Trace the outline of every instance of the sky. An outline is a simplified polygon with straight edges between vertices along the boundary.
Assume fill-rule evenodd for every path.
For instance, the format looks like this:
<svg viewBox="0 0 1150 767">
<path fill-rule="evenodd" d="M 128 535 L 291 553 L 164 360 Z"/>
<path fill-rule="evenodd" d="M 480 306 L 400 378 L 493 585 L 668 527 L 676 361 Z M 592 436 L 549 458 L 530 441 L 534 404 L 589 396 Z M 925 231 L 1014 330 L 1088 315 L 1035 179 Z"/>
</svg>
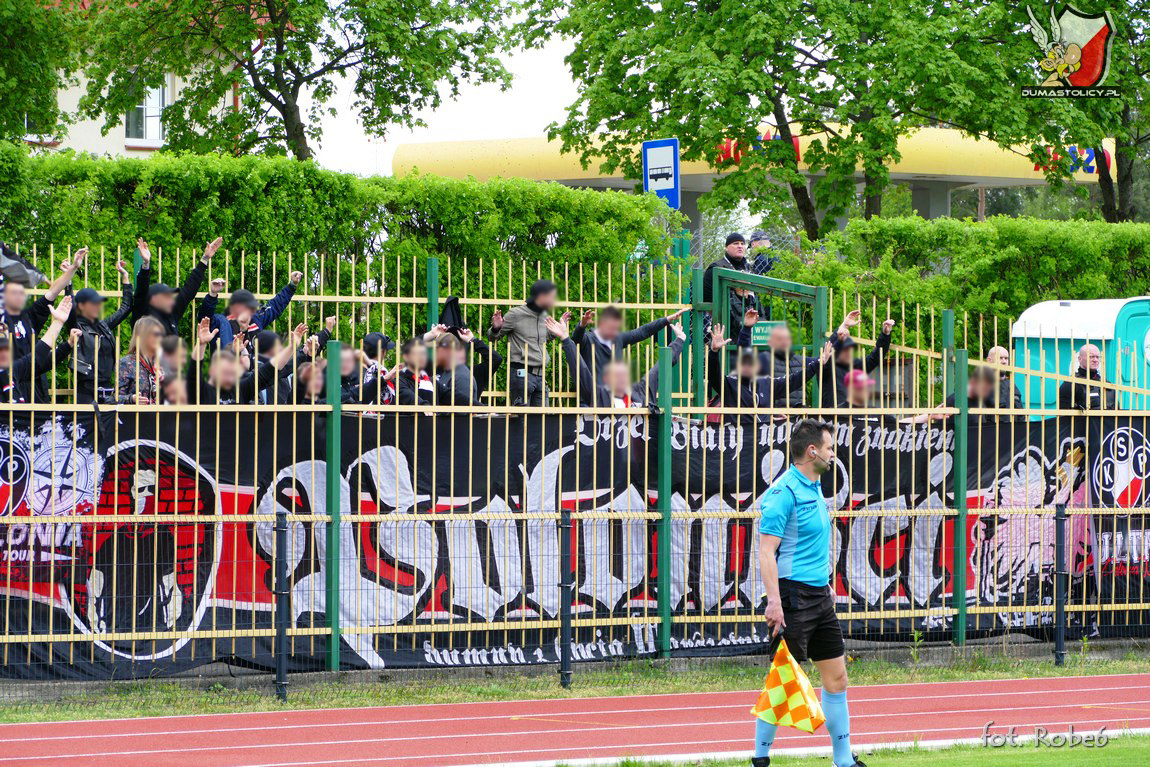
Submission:
<svg viewBox="0 0 1150 767">
<path fill-rule="evenodd" d="M 340 112 L 336 118 L 326 117 L 323 122 L 323 138 L 316 155 L 317 162 L 325 168 L 362 175 L 390 175 L 395 148 L 401 144 L 476 139 L 540 137 L 550 123 L 560 120 L 576 96 L 575 86 L 563 60 L 571 44 L 553 40 L 544 49 L 517 52 L 506 57 L 505 62 L 514 77 L 510 89 L 501 92 L 497 85 L 461 85 L 458 100 L 444 102 L 438 110 L 421 114 L 428 127 L 410 130 L 397 127 L 382 139 L 366 135 L 351 105 L 351 87 L 347 85 L 329 102 Z"/>
</svg>

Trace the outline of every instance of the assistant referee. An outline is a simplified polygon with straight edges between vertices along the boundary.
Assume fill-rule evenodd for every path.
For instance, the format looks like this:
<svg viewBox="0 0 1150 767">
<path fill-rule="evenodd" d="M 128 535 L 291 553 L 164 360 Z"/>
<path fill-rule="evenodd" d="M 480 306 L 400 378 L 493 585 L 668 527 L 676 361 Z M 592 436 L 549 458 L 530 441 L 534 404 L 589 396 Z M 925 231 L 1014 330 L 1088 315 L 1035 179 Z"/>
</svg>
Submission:
<svg viewBox="0 0 1150 767">
<path fill-rule="evenodd" d="M 822 682 L 821 703 L 832 743 L 834 767 L 866 767 L 851 752 L 844 641 L 830 588 L 830 538 L 831 522 L 819 479 L 832 465 L 835 454 L 832 424 L 806 418 L 792 425 L 789 450 L 791 466 L 769 489 L 762 500 L 758 556 L 767 602 L 765 617 L 772 634 L 781 630 L 791 655 L 800 662 L 810 659 L 817 666 Z M 757 717 L 755 754 L 752 767 L 767 767 L 777 727 Z"/>
</svg>

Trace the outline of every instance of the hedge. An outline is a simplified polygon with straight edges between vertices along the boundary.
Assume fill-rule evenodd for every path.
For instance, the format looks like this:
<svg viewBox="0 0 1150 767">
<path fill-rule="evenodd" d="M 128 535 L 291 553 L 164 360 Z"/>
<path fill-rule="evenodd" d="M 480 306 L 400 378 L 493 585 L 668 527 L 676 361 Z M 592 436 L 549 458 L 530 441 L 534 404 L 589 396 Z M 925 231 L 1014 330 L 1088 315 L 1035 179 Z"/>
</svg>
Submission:
<svg viewBox="0 0 1150 767">
<path fill-rule="evenodd" d="M 1009 329 L 1009 322 L 1034 303 L 1052 299 L 1087 299 L 1129 297 L 1150 293 L 1150 223 L 1111 224 L 1093 221 L 1058 221 L 1027 218 L 993 217 L 983 222 L 943 218 L 930 220 L 910 217 L 851 221 L 844 231 L 832 233 L 816 243 L 804 243 L 799 258 L 786 256 L 772 275 L 806 284 L 827 285 L 837 293 L 860 294 L 864 306 L 874 301 L 935 309 L 952 308 L 960 315 L 998 317 L 1000 328 Z"/>
<path fill-rule="evenodd" d="M 380 269 L 380 265 L 430 256 L 518 264 L 547 273 L 551 266 L 623 264 L 642 246 L 652 253 L 666 253 L 669 247 L 667 209 L 655 196 L 583 190 L 524 180 L 465 181 L 424 176 L 360 178 L 285 158 L 157 155 L 146 159 L 109 159 L 69 153 L 30 155 L 22 146 L 0 144 L 0 240 L 30 246 L 132 248 L 139 235 L 168 255 L 182 247 L 180 270 L 191 267 L 203 244 L 219 234 L 234 257 L 246 252 L 244 284 L 254 284 L 305 266 L 310 279 L 333 286 L 338 263 L 342 285 L 363 287 Z M 406 286 L 392 286 L 399 296 Z"/>
</svg>

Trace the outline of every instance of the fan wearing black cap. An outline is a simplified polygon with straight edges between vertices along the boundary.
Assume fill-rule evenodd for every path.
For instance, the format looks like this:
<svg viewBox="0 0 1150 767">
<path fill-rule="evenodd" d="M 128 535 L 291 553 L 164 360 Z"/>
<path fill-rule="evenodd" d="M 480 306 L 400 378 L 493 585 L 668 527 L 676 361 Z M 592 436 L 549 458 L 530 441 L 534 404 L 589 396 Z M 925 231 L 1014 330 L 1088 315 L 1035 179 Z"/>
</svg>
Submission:
<svg viewBox="0 0 1150 767">
<path fill-rule="evenodd" d="M 742 234 L 734 232 L 727 236 L 724 255 L 706 268 L 703 277 L 703 301 L 709 303 L 713 301 L 713 289 L 714 269 L 719 268 L 750 272 L 751 268 L 746 257 L 747 250 L 746 241 Z M 736 321 L 749 310 L 761 311 L 761 307 L 755 294 L 751 291 L 740 288 L 731 288 L 729 295 L 731 321 Z M 712 321 L 721 323 L 722 317 L 713 317 Z"/>
<path fill-rule="evenodd" d="M 122 299 L 115 311 L 104 318 L 103 311 L 106 298 L 92 288 L 83 288 L 75 293 L 72 322 L 82 333 L 76 345 L 72 364 L 75 374 L 75 400 L 81 404 L 114 402 L 116 398 L 117 337 L 114 330 L 131 315 L 133 304 L 133 289 L 130 275 L 122 260 L 115 265 L 121 279 Z"/>
<path fill-rule="evenodd" d="M 395 392 L 389 385 L 399 367 L 395 366 L 389 373 L 385 360 L 386 353 L 397 346 L 389 336 L 379 332 L 370 332 L 363 339 L 360 360 L 362 372 L 362 381 L 351 395 L 361 404 L 385 404 L 394 401 Z"/>
<path fill-rule="evenodd" d="M 0 324 L 7 326 L 12 357 L 17 360 L 32 353 L 36 335 L 51 319 L 51 305 L 71 283 L 75 275 L 83 263 L 88 252 L 88 248 L 81 248 L 75 252 L 70 260 L 61 263 L 61 273 L 42 296 L 28 306 L 26 287 L 18 281 L 8 281 L 4 283 L 2 296 L 3 304 L 0 308 Z M 33 375 L 32 367 L 28 367 L 26 373 L 32 377 L 25 381 L 18 381 L 17 389 L 34 391 L 36 402 L 46 403 L 49 399 L 48 385 L 42 374 Z"/>
<path fill-rule="evenodd" d="M 545 320 L 557 304 L 557 286 L 551 280 L 541 279 L 532 284 L 527 302 L 510 310 L 505 317 L 498 309 L 494 314 L 486 337 L 493 342 L 508 337 L 509 381 L 509 392 L 512 406 L 544 406 L 547 399 L 545 376 L 547 364 L 547 344 L 553 336 L 548 332 Z M 570 313 L 565 313 L 562 321 L 567 322 Z"/>
<path fill-rule="evenodd" d="M 820 369 L 826 370 L 834 352 L 832 341 L 827 341 L 817 359 L 813 359 L 801 370 L 791 374 L 769 377 L 761 375 L 759 355 L 751 348 L 739 347 L 736 368 L 725 377 L 722 372 L 720 350 L 731 342 L 726 336 L 722 325 L 716 324 L 712 328 L 708 361 L 708 385 L 719 397 L 719 406 L 731 408 L 771 407 L 774 402 L 783 401 L 789 391 L 803 387 L 819 373 Z M 724 417 L 729 422 L 753 425 L 757 417 L 751 414 L 730 414 Z M 769 419 L 764 415 L 757 418 L 764 421 Z"/>
<path fill-rule="evenodd" d="M 147 243 L 140 238 L 137 243 L 141 258 L 141 269 L 137 279 L 137 289 L 144 303 L 141 307 L 140 300 L 136 302 L 135 317 L 150 316 L 158 320 L 164 328 L 166 335 L 179 335 L 178 324 L 184 313 L 193 301 L 205 277 L 207 268 L 211 260 L 222 244 L 222 238 L 218 237 L 206 245 L 201 258 L 188 274 L 182 286 L 178 290 L 162 283 L 151 284 L 151 253 Z"/>
<path fill-rule="evenodd" d="M 868 374 L 877 368 L 889 350 L 891 342 L 891 332 L 896 322 L 892 319 L 885 320 L 875 344 L 875 348 L 863 358 L 856 358 L 855 348 L 859 345 L 850 335 L 850 328 L 857 326 L 861 320 L 861 311 L 853 310 L 846 315 L 843 322 L 837 329 L 833 340 L 835 348 L 834 364 L 825 368 L 820 379 L 820 395 L 822 407 L 835 407 L 847 399 L 846 384 L 846 374 L 855 369 L 861 370 Z"/>
<path fill-rule="evenodd" d="M 296 357 L 296 350 L 302 341 L 302 336 L 299 343 L 292 344 L 283 364 L 275 364 L 275 360 L 283 357 L 285 346 L 277 333 L 267 329 L 256 332 L 251 344 L 254 354 L 252 370 L 261 382 L 266 375 L 266 367 L 271 366 L 277 372 L 266 385 L 261 385 L 256 397 L 257 404 L 290 404 L 293 398 L 290 378 L 295 372 L 295 366 L 287 364 L 292 358 Z"/>
<path fill-rule="evenodd" d="M 41 338 L 35 342 L 33 350 L 26 354 L 15 356 L 9 327 L 0 324 L 0 402 L 19 403 L 32 401 L 34 389 L 32 381 L 43 376 L 56 365 L 64 362 L 72 351 L 80 334 L 77 329 L 73 329 L 62 343 L 55 345 L 59 335 L 70 315 L 72 308 L 72 297 L 65 296 L 58 306 L 47 306 L 51 322 Z"/>
<path fill-rule="evenodd" d="M 222 278 L 212 279 L 208 291 L 201 301 L 197 319 L 210 318 L 212 328 L 220 330 L 214 344 L 229 346 L 235 334 L 241 331 L 251 335 L 269 327 L 287 308 L 303 277 L 302 271 L 292 271 L 289 277 L 289 282 L 262 307 L 253 293 L 243 288 L 233 291 L 228 298 L 227 314 L 216 313 L 220 294 L 226 285 Z"/>
</svg>

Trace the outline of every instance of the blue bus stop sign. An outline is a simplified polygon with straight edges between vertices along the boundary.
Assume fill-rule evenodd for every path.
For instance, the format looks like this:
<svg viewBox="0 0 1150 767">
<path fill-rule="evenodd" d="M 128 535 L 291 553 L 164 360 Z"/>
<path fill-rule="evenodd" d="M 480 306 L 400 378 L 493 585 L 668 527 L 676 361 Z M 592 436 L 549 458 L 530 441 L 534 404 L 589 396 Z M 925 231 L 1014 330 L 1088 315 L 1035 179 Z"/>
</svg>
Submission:
<svg viewBox="0 0 1150 767">
<path fill-rule="evenodd" d="M 667 203 L 669 207 L 676 210 L 680 209 L 680 187 L 679 142 L 677 138 L 659 139 L 642 143 L 643 173 L 644 191 L 653 192 Z"/>
</svg>

